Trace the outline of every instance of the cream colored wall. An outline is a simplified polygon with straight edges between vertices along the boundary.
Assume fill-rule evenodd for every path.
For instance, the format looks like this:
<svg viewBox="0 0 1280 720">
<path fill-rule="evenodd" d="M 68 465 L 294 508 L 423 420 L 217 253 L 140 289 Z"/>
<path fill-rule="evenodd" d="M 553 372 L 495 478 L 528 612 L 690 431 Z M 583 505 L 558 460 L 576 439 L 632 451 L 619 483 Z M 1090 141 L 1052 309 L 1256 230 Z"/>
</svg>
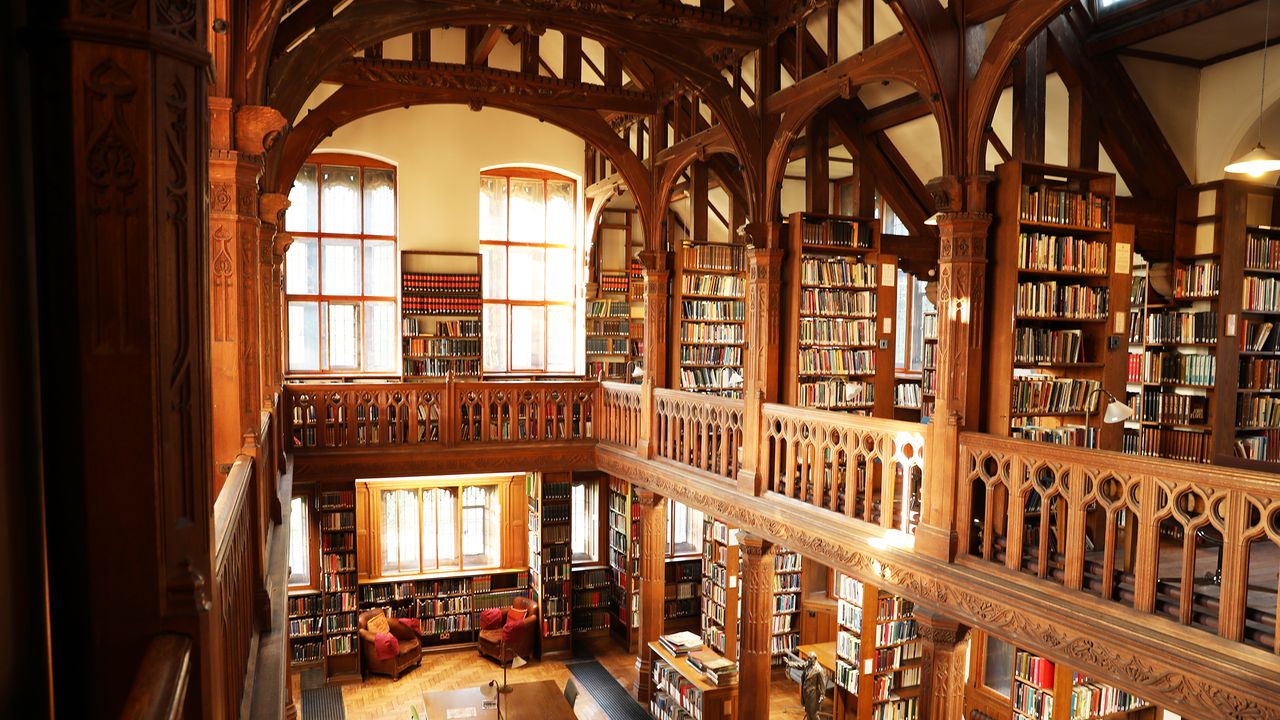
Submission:
<svg viewBox="0 0 1280 720">
<path fill-rule="evenodd" d="M 1197 181 L 1204 182 L 1224 177 L 1223 167 L 1239 153 L 1250 149 L 1257 141 L 1258 98 L 1261 52 L 1255 52 L 1205 68 L 1201 71 L 1196 153 Z M 1272 152 L 1280 150 L 1280 128 L 1276 121 L 1276 106 L 1280 101 L 1280 81 L 1280 53 L 1269 52 L 1267 58 L 1268 81 L 1264 96 L 1264 104 L 1266 108 L 1263 141 Z"/>
<path fill-rule="evenodd" d="M 399 236 L 401 249 L 478 252 L 479 215 L 478 204 L 478 177 L 481 169 L 497 165 L 539 165 L 560 169 L 580 178 L 584 159 L 584 141 L 561 128 L 519 114 L 488 108 L 476 113 L 463 106 L 435 105 L 388 111 L 363 118 L 342 127 L 320 145 L 319 151 L 354 151 L 372 154 L 398 164 Z"/>
</svg>

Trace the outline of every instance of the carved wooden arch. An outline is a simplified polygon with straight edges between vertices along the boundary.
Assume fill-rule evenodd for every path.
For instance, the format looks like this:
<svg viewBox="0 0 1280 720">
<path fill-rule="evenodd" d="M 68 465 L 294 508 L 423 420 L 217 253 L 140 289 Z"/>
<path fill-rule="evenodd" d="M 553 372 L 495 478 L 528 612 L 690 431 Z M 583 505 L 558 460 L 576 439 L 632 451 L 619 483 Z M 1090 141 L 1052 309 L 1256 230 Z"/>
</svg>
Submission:
<svg viewBox="0 0 1280 720">
<path fill-rule="evenodd" d="M 788 107 L 779 121 L 765 160 L 764 207 L 767 213 L 773 213 L 778 204 L 783 179 L 791 146 L 807 123 L 820 111 L 835 100 L 853 98 L 861 86 L 872 82 L 885 80 L 903 82 L 919 91 L 927 84 L 918 57 L 913 52 L 904 56 L 916 59 L 914 63 L 903 63 L 904 47 L 890 40 L 872 47 L 860 55 L 865 61 L 851 67 L 838 77 L 814 77 L 822 83 L 816 84 L 813 92 Z"/>
<path fill-rule="evenodd" d="M 968 88 L 963 150 L 967 176 L 977 175 L 985 169 L 985 133 L 994 113 L 1000 95 L 1003 89 L 1004 77 L 1012 62 L 1028 41 L 1045 28 L 1047 24 L 1072 4 L 1073 0 L 1021 0 L 1012 4 L 987 48 L 974 79 Z"/>
<path fill-rule="evenodd" d="M 963 167 L 963 150 L 957 134 L 963 102 L 961 79 L 962 66 L 960 28 L 951 12 L 937 0 L 893 0 L 889 3 L 903 28 L 904 33 L 920 57 L 925 83 L 920 89 L 927 105 L 931 108 L 939 129 L 944 175 L 959 174 Z"/>
<path fill-rule="evenodd" d="M 451 89 L 425 88 L 408 94 L 402 89 L 344 86 L 306 116 L 286 137 L 282 150 L 270 157 L 266 186 L 274 188 L 276 192 L 287 194 L 297 173 L 311 152 L 335 129 L 367 115 L 412 105 L 443 104 L 472 104 L 475 94 Z M 588 110 L 527 105 L 515 99 L 496 94 L 485 97 L 485 104 L 549 122 L 591 143 L 612 162 L 635 195 L 646 237 L 651 234 L 652 220 L 643 209 L 652 205 L 650 172 L 621 138 L 617 136 L 599 114 Z"/>
<path fill-rule="evenodd" d="M 248 0 L 247 15 L 248 19 L 240 64 L 242 71 L 245 96 L 237 99 L 246 104 L 264 104 L 267 90 L 267 72 L 270 64 L 271 54 L 279 24 L 284 13 L 286 0 Z"/>
<path fill-rule="evenodd" d="M 737 164 L 743 177 L 745 187 L 742 193 L 748 204 L 748 218 L 752 217 L 750 213 L 755 204 L 752 198 L 751 185 L 747 183 L 746 173 L 743 163 L 733 147 L 722 134 L 717 134 L 708 144 L 692 144 L 688 147 L 681 147 L 679 154 L 665 159 L 660 169 L 661 173 L 657 181 L 654 197 L 657 204 L 655 219 L 664 217 L 670 203 L 670 196 L 680 176 L 692 162 L 720 155 L 732 158 Z M 646 234 L 646 249 L 661 251 L 674 249 L 665 246 L 666 237 L 657 237 L 652 239 Z M 728 228 L 729 234 L 731 238 L 737 229 Z M 725 188 L 726 192 L 732 197 L 737 194 Z M 721 177 L 721 182 L 725 184 L 725 178 Z M 655 221 L 655 225 L 660 227 L 660 223 Z M 717 177 L 722 175 L 717 170 Z"/>
</svg>

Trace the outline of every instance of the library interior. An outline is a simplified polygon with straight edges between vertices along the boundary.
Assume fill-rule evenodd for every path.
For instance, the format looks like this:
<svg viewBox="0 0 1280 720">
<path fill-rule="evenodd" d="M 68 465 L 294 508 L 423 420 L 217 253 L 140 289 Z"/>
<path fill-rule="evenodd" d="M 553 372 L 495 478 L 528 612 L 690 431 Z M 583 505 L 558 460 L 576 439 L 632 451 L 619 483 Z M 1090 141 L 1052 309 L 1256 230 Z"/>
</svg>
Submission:
<svg viewBox="0 0 1280 720">
<path fill-rule="evenodd" d="M 0 243 L 0 421 L 3 716 L 335 720 L 1280 720 L 1280 154 L 1280 58 L 1271 44 L 1272 0 L 14 0 L 5 11 L 2 209 L 13 241 Z"/>
</svg>

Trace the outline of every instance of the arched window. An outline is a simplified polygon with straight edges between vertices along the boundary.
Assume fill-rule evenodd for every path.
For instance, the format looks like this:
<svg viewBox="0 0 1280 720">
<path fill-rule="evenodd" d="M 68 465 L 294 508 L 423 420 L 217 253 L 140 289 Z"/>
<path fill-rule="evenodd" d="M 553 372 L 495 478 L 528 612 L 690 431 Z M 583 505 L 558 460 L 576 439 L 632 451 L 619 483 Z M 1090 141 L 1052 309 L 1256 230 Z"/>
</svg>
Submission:
<svg viewBox="0 0 1280 720">
<path fill-rule="evenodd" d="M 579 302 L 582 268 L 578 228 L 577 188 L 574 179 L 553 172 L 530 168 L 502 168 L 483 171 L 480 180 L 480 250 L 483 258 L 484 326 L 484 373 L 575 373 L 581 370 Z"/>
<path fill-rule="evenodd" d="M 394 166 L 370 158 L 338 154 L 318 154 L 311 157 L 299 173 L 291 191 L 285 226 L 295 236 L 286 257 L 286 297 L 285 330 L 288 373 L 292 375 L 357 374 L 397 374 L 399 365 L 398 268 L 396 217 L 396 174 Z"/>
</svg>

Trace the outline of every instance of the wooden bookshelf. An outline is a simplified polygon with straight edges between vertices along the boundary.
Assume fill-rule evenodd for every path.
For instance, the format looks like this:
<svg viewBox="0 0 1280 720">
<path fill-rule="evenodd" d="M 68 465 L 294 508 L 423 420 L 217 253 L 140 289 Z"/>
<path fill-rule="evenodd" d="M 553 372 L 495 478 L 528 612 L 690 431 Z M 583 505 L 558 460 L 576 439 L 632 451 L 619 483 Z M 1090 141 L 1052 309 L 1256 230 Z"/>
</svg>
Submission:
<svg viewBox="0 0 1280 720">
<path fill-rule="evenodd" d="M 916 632 L 913 602 L 861 582 L 842 573 L 837 573 L 837 603 L 836 676 L 838 717 L 880 720 L 916 720 L 919 716 L 919 696 L 923 670 L 923 645 Z"/>
<path fill-rule="evenodd" d="M 353 490 L 320 491 L 317 496 L 317 507 L 321 537 L 321 594 L 325 676 L 328 680 L 336 682 L 357 681 L 361 676 L 357 624 L 357 573 L 355 539 L 355 495 Z"/>
<path fill-rule="evenodd" d="M 644 273 L 642 264 L 637 259 L 631 259 L 629 266 L 629 287 L 628 298 L 631 308 L 629 327 L 629 360 L 637 367 L 643 368 L 644 356 L 645 300 Z M 644 379 L 642 375 L 638 377 L 633 372 L 624 378 L 624 382 L 638 384 Z"/>
<path fill-rule="evenodd" d="M 727 658 L 736 661 L 738 657 L 740 555 L 736 532 L 726 524 L 709 516 L 704 516 L 701 594 L 701 635 L 706 646 Z"/>
<path fill-rule="evenodd" d="M 784 393 L 787 404 L 886 417 L 894 416 L 894 335 L 896 296 L 896 258 L 880 254 L 880 222 L 873 218 L 793 212 L 787 223 L 789 250 L 784 267 L 784 288 L 787 349 L 783 356 Z"/>
<path fill-rule="evenodd" d="M 667 558 L 665 565 L 664 632 L 669 633 L 683 630 L 696 631 L 700 628 L 702 559 L 698 557 L 692 558 Z"/>
<path fill-rule="evenodd" d="M 609 477 L 609 565 L 612 576 L 610 611 L 612 616 L 611 631 L 629 653 L 638 649 L 639 599 L 638 575 L 639 571 L 639 509 L 636 503 L 634 490 L 631 484 L 618 478 Z"/>
<path fill-rule="evenodd" d="M 529 574 L 525 572 L 453 573 L 428 577 L 401 578 L 360 584 L 358 599 L 360 611 L 382 607 L 390 617 L 417 619 L 419 627 L 419 636 L 424 649 L 448 649 L 466 646 L 476 642 L 479 628 L 479 613 L 488 608 L 509 608 L 515 597 L 529 595 Z"/>
<path fill-rule="evenodd" d="M 406 380 L 443 378 L 450 372 L 459 377 L 480 377 L 482 373 L 482 350 L 483 337 L 481 315 L 482 302 L 481 287 L 482 260 L 480 254 L 419 251 L 401 251 L 402 361 L 402 372 Z"/>
<path fill-rule="evenodd" d="M 986 430 L 992 433 L 1061 444 L 1119 450 L 1122 444 L 1122 427 L 1103 423 L 1100 415 L 1109 401 L 1106 392 L 1123 399 L 1127 357 L 1123 349 L 1132 257 L 1132 228 L 1112 228 L 1115 178 L 1110 174 L 1012 160 L 998 167 L 997 203 L 991 271 L 991 299 L 987 305 L 989 336 Z"/>
<path fill-rule="evenodd" d="M 586 340 L 587 372 L 589 377 L 596 378 L 602 374 L 606 380 L 623 381 L 629 359 L 631 338 L 630 331 L 631 304 L 627 301 L 625 291 L 625 274 L 621 274 L 624 290 L 621 294 L 600 292 L 596 297 L 586 301 Z"/>
<path fill-rule="evenodd" d="M 611 570 L 606 565 L 573 569 L 572 574 L 573 597 L 572 602 L 572 630 L 574 635 L 580 637 L 608 636 L 611 626 Z"/>
<path fill-rule="evenodd" d="M 572 581 L 571 510 L 570 502 L 572 485 L 570 473 L 530 473 L 525 476 L 528 501 L 528 528 L 531 588 L 539 606 L 541 630 L 541 652 L 544 657 L 571 654 L 573 594 Z"/>
<path fill-rule="evenodd" d="M 671 366 L 677 369 L 677 388 L 688 391 L 740 398 L 743 381 L 743 356 L 745 337 L 746 254 L 744 245 L 726 243 L 686 242 L 675 251 L 673 283 L 674 301 L 671 308 L 674 330 L 680 340 L 671 344 Z"/>
<path fill-rule="evenodd" d="M 702 720 L 732 720 L 735 716 L 735 699 L 738 689 L 737 684 L 722 686 L 711 685 L 704 677 L 703 673 L 690 666 L 686 656 L 674 656 L 659 641 L 648 644 L 654 654 L 653 668 L 654 690 L 649 709 L 652 716 L 661 720 L 679 720 L 690 717 Z"/>
<path fill-rule="evenodd" d="M 936 374 L 937 366 L 938 336 L 938 316 L 936 312 L 925 312 L 922 317 L 922 354 L 921 377 L 921 422 L 926 423 L 932 421 L 936 399 L 937 378 Z"/>
<path fill-rule="evenodd" d="M 289 594 L 288 601 L 289 636 L 291 657 L 290 661 L 292 669 L 301 669 L 320 665 L 323 661 L 323 644 L 324 640 L 322 595 L 314 590 Z"/>
<path fill-rule="evenodd" d="M 775 579 L 771 647 L 773 665 L 780 665 L 787 654 L 795 651 L 800 642 L 803 561 L 798 553 L 778 547 L 775 554 Z"/>
</svg>

